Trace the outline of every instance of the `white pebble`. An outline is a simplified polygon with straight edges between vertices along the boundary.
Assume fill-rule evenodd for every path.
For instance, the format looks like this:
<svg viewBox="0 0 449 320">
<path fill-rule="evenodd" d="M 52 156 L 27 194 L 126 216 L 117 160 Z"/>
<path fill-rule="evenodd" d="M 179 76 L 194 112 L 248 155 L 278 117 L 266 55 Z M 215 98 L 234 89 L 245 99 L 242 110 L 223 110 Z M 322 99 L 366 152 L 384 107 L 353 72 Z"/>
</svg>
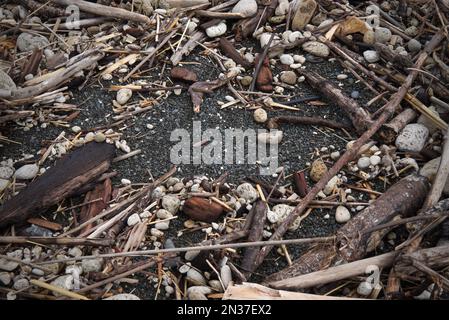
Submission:
<svg viewBox="0 0 449 320">
<path fill-rule="evenodd" d="M 336 222 L 340 223 L 344 223 L 350 220 L 351 216 L 349 211 L 346 207 L 342 206 L 338 206 L 336 210 L 335 216 Z"/>
</svg>

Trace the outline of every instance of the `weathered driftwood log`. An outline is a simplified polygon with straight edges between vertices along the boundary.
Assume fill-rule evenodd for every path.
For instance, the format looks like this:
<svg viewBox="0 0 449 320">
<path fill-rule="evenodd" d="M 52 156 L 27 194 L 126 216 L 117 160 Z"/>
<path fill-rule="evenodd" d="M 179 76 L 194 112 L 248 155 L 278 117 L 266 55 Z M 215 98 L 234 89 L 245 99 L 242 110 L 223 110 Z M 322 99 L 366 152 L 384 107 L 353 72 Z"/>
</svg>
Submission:
<svg viewBox="0 0 449 320">
<path fill-rule="evenodd" d="M 350 298 L 330 296 L 318 295 L 303 293 L 278 290 L 273 289 L 263 286 L 259 284 L 251 283 L 244 283 L 240 285 L 229 286 L 223 296 L 223 300 L 361 300 L 356 298 Z"/>
<path fill-rule="evenodd" d="M 74 5 L 78 7 L 82 11 L 97 15 L 110 17 L 127 20 L 148 24 L 151 24 L 151 19 L 144 15 L 119 8 L 112 7 L 90 2 L 82 0 L 53 0 L 53 3 L 64 6 Z"/>
<path fill-rule="evenodd" d="M 263 231 L 267 214 L 267 207 L 266 203 L 259 199 L 252 207 L 251 211 L 254 211 L 252 221 L 252 225 L 248 237 L 247 241 L 250 242 L 258 241 L 262 240 L 263 236 Z M 244 276 L 248 279 L 251 274 L 257 266 L 255 264 L 255 259 L 260 249 L 259 247 L 250 247 L 245 250 L 242 262 L 242 267 Z"/>
<path fill-rule="evenodd" d="M 411 108 L 407 108 L 399 114 L 388 123 L 384 124 L 381 128 L 378 133 L 379 138 L 386 144 L 390 144 L 395 141 L 398 134 L 406 125 L 412 121 L 417 117 L 417 113 Z"/>
<path fill-rule="evenodd" d="M 330 101 L 336 104 L 343 109 L 350 119 L 354 127 L 359 134 L 363 133 L 372 126 L 372 122 L 370 114 L 364 109 L 353 99 L 344 94 L 342 90 L 320 75 L 312 71 L 301 71 L 300 73 L 305 77 L 307 81 L 312 87 L 320 92 Z"/>
<path fill-rule="evenodd" d="M 366 273 L 367 267 L 374 265 L 381 269 L 391 266 L 399 252 L 394 251 L 385 254 L 340 265 L 302 275 L 268 283 L 270 287 L 278 289 L 291 290 L 296 290 L 314 287 L 334 282 L 356 276 L 362 275 Z"/>
<path fill-rule="evenodd" d="M 304 254 L 290 266 L 280 271 L 269 276 L 266 281 L 271 282 L 317 271 L 327 267 L 337 262 L 351 262 L 363 258 L 366 252 L 367 245 L 371 235 L 362 231 L 387 222 L 399 215 L 406 216 L 416 213 L 421 206 L 427 194 L 429 187 L 427 178 L 413 175 L 404 178 L 390 188 L 371 205 L 357 215 L 337 231 L 336 236 L 337 237 L 335 245 L 320 245 L 313 248 Z"/>
<path fill-rule="evenodd" d="M 32 182 L 22 191 L 17 195 L 5 203 L 0 209 L 0 228 L 1 228 L 13 223 L 24 223 L 28 217 L 34 213 L 54 205 L 66 197 L 71 195 L 80 187 L 96 178 L 108 169 L 114 156 L 115 151 L 114 146 L 104 143 L 89 143 L 67 155 L 42 175 Z"/>
</svg>

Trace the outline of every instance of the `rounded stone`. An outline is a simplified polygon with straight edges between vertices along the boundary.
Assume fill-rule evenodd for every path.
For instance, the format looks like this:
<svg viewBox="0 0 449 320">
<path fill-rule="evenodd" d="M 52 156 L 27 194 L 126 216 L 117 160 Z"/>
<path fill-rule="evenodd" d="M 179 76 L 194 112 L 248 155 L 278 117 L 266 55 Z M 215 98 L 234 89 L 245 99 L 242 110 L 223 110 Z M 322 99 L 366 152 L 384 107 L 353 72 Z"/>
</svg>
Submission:
<svg viewBox="0 0 449 320">
<path fill-rule="evenodd" d="M 297 76 L 294 71 L 286 71 L 281 74 L 280 79 L 283 82 L 290 85 L 294 85 L 295 84 L 297 80 Z"/>
<path fill-rule="evenodd" d="M 128 88 L 121 88 L 117 93 L 116 100 L 120 105 L 124 105 L 125 104 L 129 101 L 132 96 L 132 90 Z"/>
<path fill-rule="evenodd" d="M 330 50 L 328 46 L 320 42 L 314 41 L 310 41 L 308 42 L 307 42 L 302 45 L 302 49 L 308 53 L 320 57 L 325 57 L 329 56 L 330 52 Z"/>
<path fill-rule="evenodd" d="M 235 13 L 239 13 L 243 15 L 243 17 L 251 17 L 255 15 L 257 13 L 258 7 L 256 0 L 241 0 L 233 7 L 232 12 Z"/>
<path fill-rule="evenodd" d="M 327 171 L 328 170 L 327 167 L 323 161 L 324 160 L 318 159 L 317 159 L 312 163 L 310 171 L 310 177 L 314 182 L 318 182 L 321 178 Z"/>
<path fill-rule="evenodd" d="M 367 169 L 369 167 L 370 163 L 370 158 L 368 157 L 362 157 L 358 160 L 357 164 L 358 168 L 362 170 Z"/>
<path fill-rule="evenodd" d="M 361 282 L 357 288 L 357 293 L 362 296 L 366 296 L 370 295 L 372 291 L 372 284 L 365 281 L 363 282 Z"/>
<path fill-rule="evenodd" d="M 170 213 L 175 214 L 176 214 L 180 206 L 180 201 L 177 197 L 166 195 L 168 196 L 163 196 L 162 201 L 162 207 L 170 212 Z"/>
<path fill-rule="evenodd" d="M 285 65 L 290 65 L 294 63 L 294 60 L 292 56 L 288 54 L 282 54 L 280 57 L 280 62 Z"/>
<path fill-rule="evenodd" d="M 381 157 L 377 155 L 374 155 L 369 158 L 370 162 L 370 164 L 374 166 L 380 164 L 381 160 Z"/>
<path fill-rule="evenodd" d="M 345 223 L 350 220 L 351 216 L 349 211 L 346 207 L 342 206 L 338 206 L 336 210 L 335 217 L 337 223 Z"/>
<path fill-rule="evenodd" d="M 390 40 L 392 36 L 392 32 L 388 29 L 383 27 L 376 27 L 374 33 L 376 43 L 377 42 L 381 43 L 385 43 Z"/>
<path fill-rule="evenodd" d="M 260 123 L 264 123 L 267 121 L 268 117 L 267 113 L 263 108 L 259 108 L 254 111 L 253 117 L 255 121 L 255 122 Z"/>
<path fill-rule="evenodd" d="M 422 47 L 421 43 L 417 40 L 416 39 L 412 39 L 407 43 L 407 47 L 410 52 L 413 52 L 420 51 Z"/>
<path fill-rule="evenodd" d="M 379 61 L 380 58 L 378 52 L 374 50 L 367 50 L 363 52 L 363 55 L 366 61 L 370 63 L 374 63 L 378 61 Z"/>
<path fill-rule="evenodd" d="M 421 124 L 413 123 L 415 124 L 408 124 L 400 133 L 396 139 L 395 144 L 399 151 L 420 152 L 423 148 L 427 140 L 429 134 L 429 130 L 425 126 Z"/>
<path fill-rule="evenodd" d="M 21 167 L 16 171 L 14 175 L 17 178 L 15 179 L 26 180 L 30 180 L 34 178 L 35 178 L 39 171 L 39 167 L 35 164 L 28 164 Z"/>
<path fill-rule="evenodd" d="M 243 198 L 251 203 L 255 201 L 259 196 L 259 195 L 255 188 L 249 183 L 244 183 L 240 185 L 239 185 L 236 190 L 237 194 L 242 198 Z"/>
</svg>

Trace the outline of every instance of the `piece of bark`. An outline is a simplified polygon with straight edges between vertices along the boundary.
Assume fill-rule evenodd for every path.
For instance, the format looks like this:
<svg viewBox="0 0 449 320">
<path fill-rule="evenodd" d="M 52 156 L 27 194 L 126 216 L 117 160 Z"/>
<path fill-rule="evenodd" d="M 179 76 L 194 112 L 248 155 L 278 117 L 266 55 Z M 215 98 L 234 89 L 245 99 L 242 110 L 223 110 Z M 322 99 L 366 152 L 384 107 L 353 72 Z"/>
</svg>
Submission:
<svg viewBox="0 0 449 320">
<path fill-rule="evenodd" d="M 300 197 L 302 198 L 306 196 L 309 190 L 307 183 L 305 179 L 304 171 L 299 171 L 301 172 L 296 172 L 293 174 L 294 184 L 295 190 Z"/>
<path fill-rule="evenodd" d="M 223 296 L 223 300 L 360 300 L 362 299 L 320 295 L 310 294 L 306 293 L 294 292 L 279 290 L 272 289 L 255 283 L 243 283 L 240 285 L 233 285 L 228 287 Z"/>
<path fill-rule="evenodd" d="M 102 184 L 98 184 L 93 190 L 87 193 L 84 202 L 89 203 L 87 206 L 83 206 L 80 215 L 80 222 L 83 223 L 88 220 L 94 217 L 101 212 L 106 208 L 108 203 L 111 199 L 112 193 L 112 186 L 111 181 L 108 177 Z M 91 228 L 92 225 L 88 224 L 82 231 L 83 232 Z M 98 201 L 93 202 L 91 201 L 99 199 Z"/>
<path fill-rule="evenodd" d="M 170 72 L 170 76 L 174 79 L 183 81 L 188 82 L 194 82 L 198 81 L 198 78 L 196 73 L 195 72 L 184 67 L 173 67 Z"/>
<path fill-rule="evenodd" d="M 20 80 L 21 84 L 24 80 L 26 75 L 30 74 L 35 75 L 39 67 L 43 54 L 43 50 L 41 49 L 35 48 L 33 51 L 32 55 L 30 56 L 29 60 L 27 60 L 25 65 L 21 73 Z"/>
<path fill-rule="evenodd" d="M 150 25 L 151 23 L 151 19 L 144 15 L 134 12 L 129 11 L 121 8 L 112 7 L 90 2 L 82 0 L 53 0 L 53 3 L 64 6 L 74 5 L 78 7 L 82 11 L 96 15 L 104 16 L 109 17 L 137 22 L 144 23 Z"/>
<path fill-rule="evenodd" d="M 193 197 L 186 200 L 183 206 L 183 212 L 192 219 L 198 221 L 209 222 L 214 222 L 220 217 L 223 212 L 222 206 L 210 200 L 198 197 Z"/>
<path fill-rule="evenodd" d="M 354 261 L 363 257 L 366 251 L 366 244 L 369 239 L 369 234 L 359 235 L 365 229 L 391 221 L 396 216 L 407 217 L 416 213 L 422 205 L 429 190 L 429 183 L 427 178 L 421 176 L 409 175 L 392 186 L 385 192 L 370 206 L 363 210 L 337 231 L 337 241 L 340 247 L 339 253 L 345 261 Z"/>
<path fill-rule="evenodd" d="M 255 80 L 256 87 L 260 90 L 264 92 L 271 92 L 273 89 L 272 83 L 273 81 L 273 77 L 270 66 L 268 57 L 265 56 L 261 65 L 258 73 Z M 259 63 L 260 58 L 260 54 L 258 54 L 255 59 L 255 65 L 258 66 L 260 62 Z"/>
<path fill-rule="evenodd" d="M 221 37 L 219 43 L 220 44 L 220 48 L 226 56 L 230 58 L 238 64 L 246 68 L 251 66 L 252 64 L 248 61 L 239 53 L 231 42 L 224 37 Z"/>
<path fill-rule="evenodd" d="M 196 82 L 189 87 L 188 91 L 191 97 L 193 105 L 193 109 L 195 113 L 199 113 L 203 99 L 204 93 L 212 93 L 216 89 L 226 84 L 228 81 L 227 79 L 221 80 L 223 79 L 218 79 L 213 81 L 200 81 Z"/>
<path fill-rule="evenodd" d="M 330 101 L 336 104 L 343 109 L 350 119 L 354 127 L 359 134 L 364 133 L 367 129 L 371 127 L 373 122 L 369 113 L 364 109 L 353 99 L 347 96 L 342 90 L 320 75 L 312 71 L 302 71 L 299 73 L 305 77 L 309 85 L 320 92 Z"/>
<path fill-rule="evenodd" d="M 115 149 L 112 145 L 104 143 L 90 143 L 75 150 L 57 162 L 56 165 L 47 170 L 44 174 L 36 179 L 17 195 L 5 203 L 0 209 L 0 228 L 14 223 L 21 224 L 25 222 L 28 217 L 35 213 L 50 207 L 72 194 L 83 185 L 95 179 L 109 168 L 115 153 Z"/>
<path fill-rule="evenodd" d="M 52 222 L 44 219 L 38 218 L 30 218 L 26 221 L 31 224 L 32 224 L 54 231 L 59 231 L 62 229 L 62 225 L 61 225 L 58 223 Z"/>
<path fill-rule="evenodd" d="M 419 176 L 411 175 L 402 179 L 391 187 L 384 193 L 370 206 L 363 210 L 337 231 L 336 236 L 337 237 L 335 245 L 319 246 L 313 248 L 294 261 L 293 265 L 269 276 L 266 281 L 271 282 L 317 271 L 329 266 L 337 262 L 351 262 L 363 258 L 366 253 L 367 244 L 371 235 L 362 233 L 364 229 L 368 229 L 380 224 L 390 221 L 397 215 L 406 216 L 413 214 L 421 207 L 429 188 L 427 178 Z"/>
<path fill-rule="evenodd" d="M 265 225 L 265 221 L 267 216 L 267 204 L 261 200 L 258 200 L 250 210 L 255 212 L 253 214 L 252 224 L 249 233 L 247 241 L 250 242 L 258 241 L 262 240 L 263 236 L 263 230 Z M 257 266 L 255 264 L 255 259 L 260 249 L 259 247 L 250 247 L 245 250 L 244 255 L 242 261 L 242 267 L 244 276 L 248 279 Z"/>
<path fill-rule="evenodd" d="M 430 267 L 437 269 L 438 268 L 443 268 L 449 266 L 449 245 L 444 245 L 431 248 L 423 249 L 410 253 L 405 254 L 400 257 L 400 260 L 395 267 L 395 269 L 397 272 L 406 274 L 414 271 L 410 267 L 414 259 L 415 260 L 419 261 Z"/>
<path fill-rule="evenodd" d="M 395 140 L 400 131 L 409 123 L 417 117 L 417 113 L 411 108 L 407 108 L 400 113 L 388 123 L 384 124 L 381 128 L 378 133 L 379 138 L 386 144 L 392 144 Z"/>
</svg>

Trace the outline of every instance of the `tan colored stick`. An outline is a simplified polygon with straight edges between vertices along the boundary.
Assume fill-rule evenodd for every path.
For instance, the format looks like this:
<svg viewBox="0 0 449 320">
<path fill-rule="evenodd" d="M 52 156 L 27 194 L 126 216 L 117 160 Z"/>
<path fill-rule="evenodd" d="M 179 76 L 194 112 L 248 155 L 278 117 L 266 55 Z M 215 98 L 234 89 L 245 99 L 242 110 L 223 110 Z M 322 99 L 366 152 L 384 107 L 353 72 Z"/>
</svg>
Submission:
<svg viewBox="0 0 449 320">
<path fill-rule="evenodd" d="M 363 300 L 365 299 L 350 298 L 330 296 L 318 295 L 303 293 L 271 289 L 258 284 L 252 283 L 244 283 L 240 285 L 229 286 L 223 296 L 223 300 Z"/>
<path fill-rule="evenodd" d="M 368 266 L 374 265 L 381 269 L 390 266 L 399 252 L 392 252 L 369 258 L 349 263 L 310 273 L 290 278 L 267 283 L 270 287 L 278 289 L 295 290 L 313 287 L 329 283 L 364 274 Z"/>
<path fill-rule="evenodd" d="M 31 279 L 30 282 L 32 284 L 40 287 L 60 294 L 77 300 L 91 300 L 86 297 L 82 295 L 78 294 L 62 288 L 49 284 L 39 280 L 33 279 Z"/>
</svg>

